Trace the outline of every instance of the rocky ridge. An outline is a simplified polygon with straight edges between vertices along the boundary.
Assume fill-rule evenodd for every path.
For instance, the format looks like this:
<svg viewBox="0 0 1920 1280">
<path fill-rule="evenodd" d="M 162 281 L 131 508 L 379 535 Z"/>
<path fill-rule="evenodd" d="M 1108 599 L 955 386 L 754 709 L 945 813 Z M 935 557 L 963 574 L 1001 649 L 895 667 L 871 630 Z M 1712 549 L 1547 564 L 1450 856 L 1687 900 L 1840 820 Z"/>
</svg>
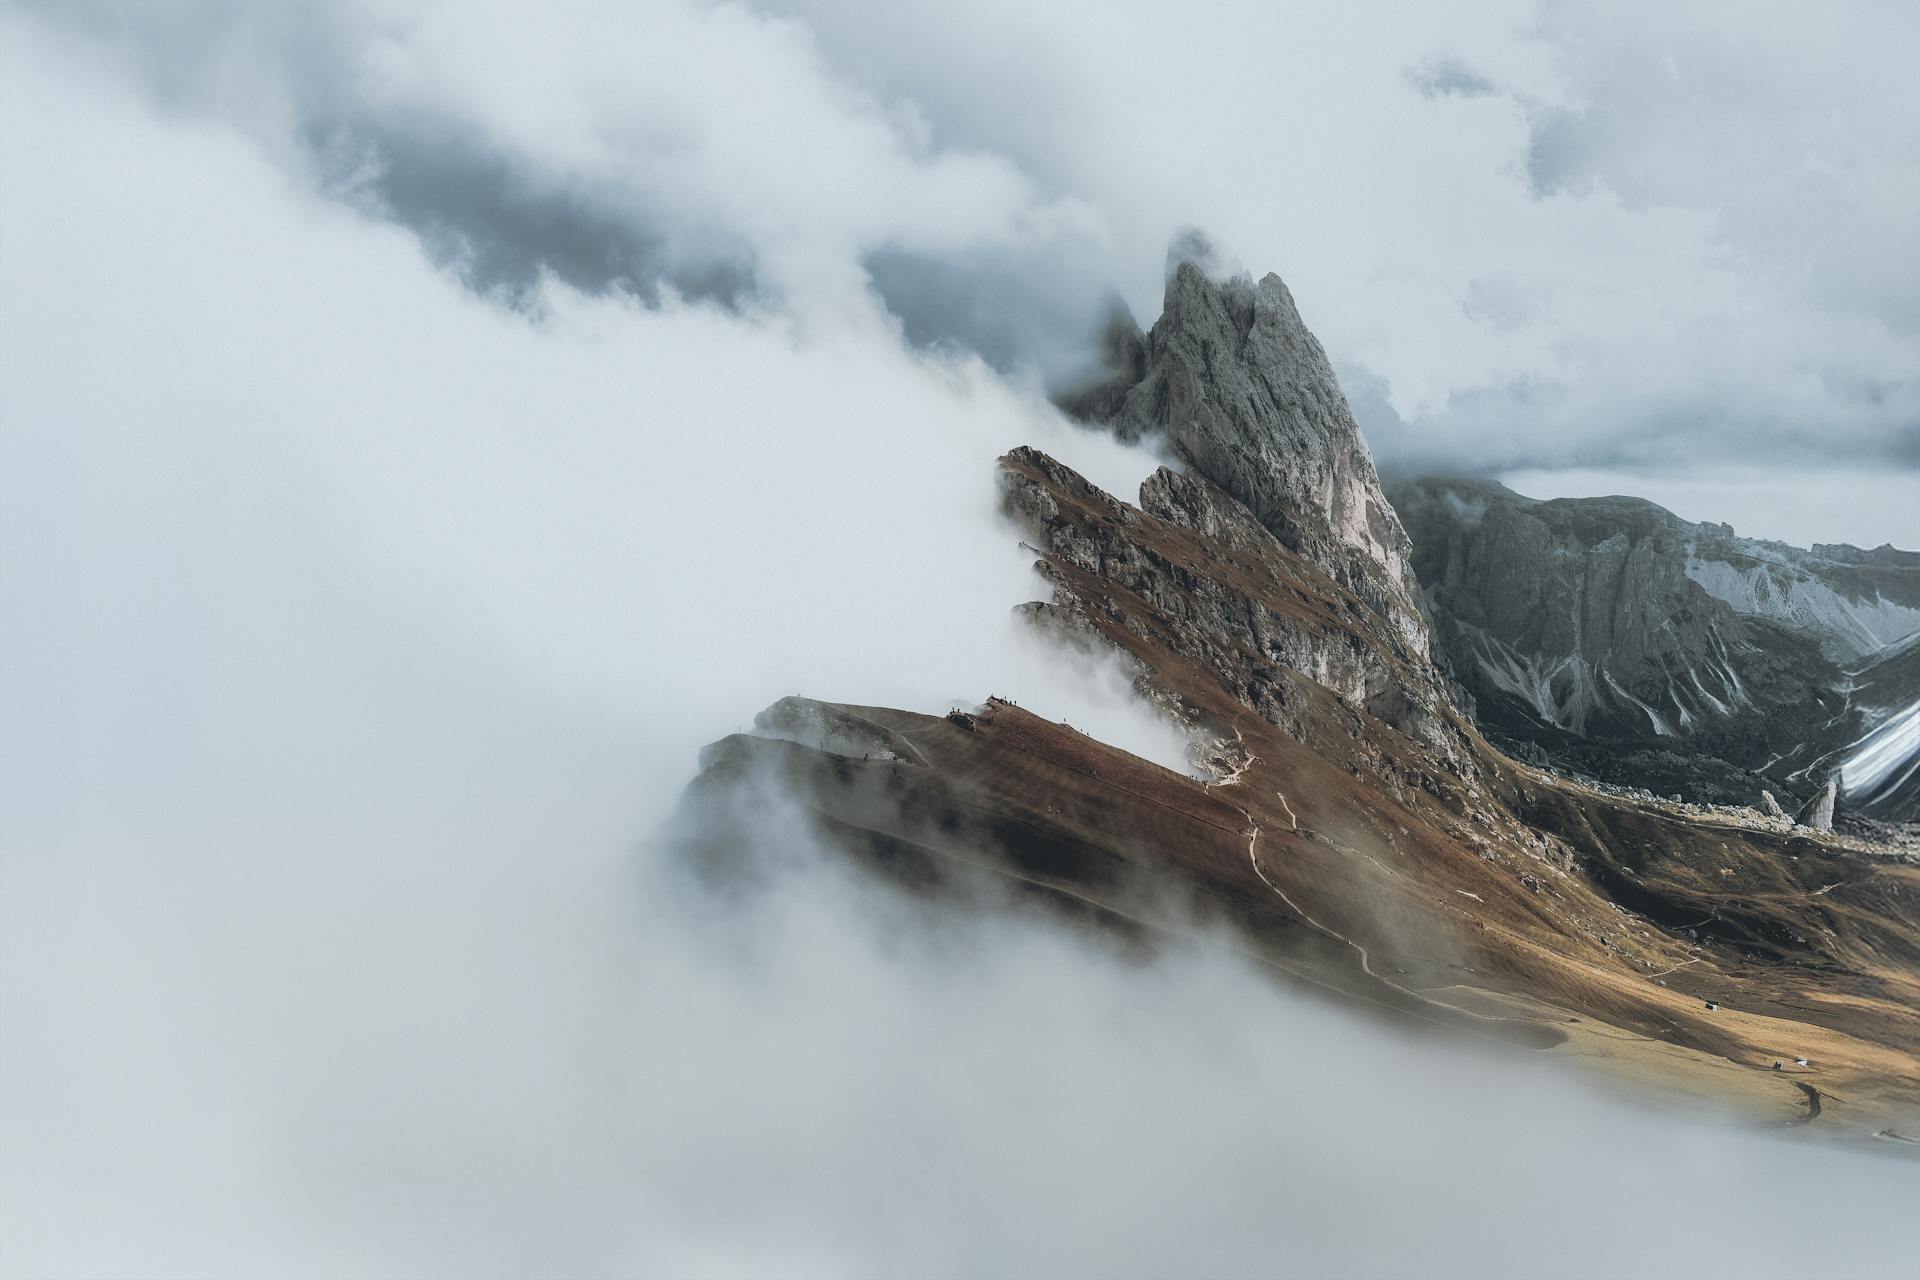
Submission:
<svg viewBox="0 0 1920 1280">
<path fill-rule="evenodd" d="M 1576 780 L 1505 757 L 1485 741 L 1430 654 L 1397 523 L 1352 522 L 1379 485 L 1318 347 L 1278 336 L 1254 344 L 1263 292 L 1271 329 L 1299 323 L 1282 289 L 1178 270 L 1169 281 L 1169 309 L 1123 375 L 1096 397 L 1128 432 L 1162 431 L 1190 467 L 1157 471 L 1128 504 L 1036 450 L 1015 448 L 1001 462 L 1002 503 L 1036 553 L 1051 594 L 1022 611 L 1051 634 L 1120 656 L 1143 693 L 1196 737 L 1197 777 L 1156 767 L 998 699 L 944 717 L 788 698 L 706 752 L 688 800 L 695 857 L 714 864 L 740 859 L 772 797 L 801 806 L 821 839 L 911 892 L 952 905 L 1013 904 L 1146 948 L 1174 938 L 1220 940 L 1288 982 L 1412 1024 L 1556 1053 L 1788 1119 L 1819 1094 L 1821 1126 L 1864 1134 L 1920 1120 L 1920 876 L 1900 853 L 1741 808 L 1715 809 Z M 1301 488 L 1284 492 L 1259 460 L 1292 440 L 1309 456 L 1282 469 Z M 1784 1056 L 1817 1064 L 1789 1081 L 1768 1066 Z"/>
<path fill-rule="evenodd" d="M 1092 644 L 1090 585 L 1117 585 L 1148 607 L 1131 617 L 1143 641 L 1204 662 L 1242 707 L 1278 725 L 1294 724 L 1289 682 L 1304 676 L 1358 711 L 1427 746 L 1455 777 L 1471 772 L 1470 756 L 1450 709 L 1442 679 L 1424 649 L 1412 649 L 1378 625 L 1378 614 L 1314 560 L 1288 547 L 1223 489 L 1201 475 L 1160 468 L 1141 485 L 1139 508 L 1119 502 L 1042 452 L 1022 447 L 1000 460 L 1003 507 L 1045 557 L 1037 567 L 1053 588 L 1053 599 L 1025 606 L 1029 617 L 1054 633 Z M 1203 738 L 1225 732 L 1217 716 L 1177 697 L 1170 705 L 1148 679 L 1148 692 Z M 1274 592 L 1268 583 L 1302 577 L 1315 583 L 1312 591 Z"/>
<path fill-rule="evenodd" d="M 1851 667 L 1920 632 L 1920 552 L 1901 551 L 1889 545 L 1868 551 L 1845 544 L 1816 544 L 1808 550 L 1778 542 L 1740 537 L 1726 524 L 1691 524 L 1669 516 L 1684 543 L 1687 576 L 1742 615 L 1772 619 L 1813 635 L 1834 662 Z"/>
</svg>

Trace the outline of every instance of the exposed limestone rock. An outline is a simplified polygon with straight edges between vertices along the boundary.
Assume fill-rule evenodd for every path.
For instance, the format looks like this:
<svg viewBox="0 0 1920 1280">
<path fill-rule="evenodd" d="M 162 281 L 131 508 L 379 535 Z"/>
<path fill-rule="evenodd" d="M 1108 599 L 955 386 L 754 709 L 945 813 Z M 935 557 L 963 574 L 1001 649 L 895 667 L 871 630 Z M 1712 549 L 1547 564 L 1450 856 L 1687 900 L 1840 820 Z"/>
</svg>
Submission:
<svg viewBox="0 0 1920 1280">
<path fill-rule="evenodd" d="M 1832 831 L 1837 791 L 1837 782 L 1830 780 L 1814 798 L 1802 810 L 1798 819 L 1801 825 L 1822 831 Z"/>
<path fill-rule="evenodd" d="M 1846 666 L 1873 658 L 1905 637 L 1920 633 L 1920 554 L 1887 546 L 1868 551 L 1845 544 L 1816 544 L 1807 550 L 1772 541 L 1740 537 L 1727 524 L 1690 524 L 1674 518 L 1685 546 L 1687 575 L 1738 612 L 1778 620 L 1816 637 L 1830 658 Z"/>
<path fill-rule="evenodd" d="M 1031 620 L 1079 644 L 1094 633 L 1096 617 L 1117 621 L 1090 602 L 1076 571 L 1106 588 L 1117 585 L 1156 615 L 1166 633 L 1143 637 L 1197 660 L 1248 709 L 1290 733 L 1296 719 L 1287 682 L 1299 675 L 1330 690 L 1351 708 L 1380 720 L 1436 753 L 1455 773 L 1468 770 L 1468 754 L 1447 709 L 1446 685 L 1424 648 L 1414 649 L 1314 561 L 1286 547 L 1240 503 L 1204 477 L 1160 469 L 1141 486 L 1140 509 L 1120 503 L 1050 456 L 1023 446 L 1001 460 L 1002 507 L 1022 526 L 1029 541 L 1051 557 L 1040 568 L 1055 588 L 1051 602 L 1024 607 Z"/>
<path fill-rule="evenodd" d="M 1244 276 L 1216 281 L 1192 261 L 1178 262 L 1167 281 L 1163 314 L 1145 338 L 1116 331 L 1107 336 L 1116 378 L 1062 402 L 1071 412 L 1109 424 L 1123 439 L 1162 435 L 1198 472 L 1240 503 L 1285 546 L 1311 559 L 1390 622 L 1402 643 L 1417 651 L 1427 649 L 1426 624 L 1411 566 L 1412 546 L 1383 493 L 1372 459 L 1322 348 L 1303 323 L 1287 287 L 1272 273 L 1256 283 Z"/>
<path fill-rule="evenodd" d="M 1762 814 L 1771 818 L 1782 819 L 1788 816 L 1771 791 L 1764 789 L 1761 793 L 1759 809 Z"/>
</svg>

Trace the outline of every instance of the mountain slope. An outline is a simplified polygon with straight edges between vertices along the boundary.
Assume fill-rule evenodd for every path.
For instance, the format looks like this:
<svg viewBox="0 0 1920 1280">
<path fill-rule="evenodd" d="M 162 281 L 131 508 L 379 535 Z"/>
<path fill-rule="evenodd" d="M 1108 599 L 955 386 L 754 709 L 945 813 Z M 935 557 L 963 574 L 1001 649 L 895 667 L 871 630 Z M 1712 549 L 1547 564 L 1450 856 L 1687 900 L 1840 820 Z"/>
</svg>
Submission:
<svg viewBox="0 0 1920 1280">
<path fill-rule="evenodd" d="M 1920 554 L 1887 546 L 1869 551 L 1843 544 L 1816 544 L 1810 551 L 1771 541 L 1738 537 L 1727 524 L 1689 524 L 1674 520 L 1685 535 L 1687 576 L 1741 614 L 1772 619 L 1816 635 L 1829 657 L 1845 665 L 1870 658 L 1920 630 Z"/>
<path fill-rule="evenodd" d="M 687 798 L 693 855 L 719 873 L 743 859 L 754 817 L 778 799 L 799 803 L 822 840 L 916 891 L 966 905 L 1011 901 L 1143 948 L 1196 939 L 1244 951 L 1285 981 L 1408 1025 L 1538 1050 L 1785 1119 L 1807 1115 L 1805 1085 L 1824 1099 L 1820 1124 L 1859 1134 L 1920 1121 L 1920 868 L 1896 855 L 1737 810 L 1716 811 L 1610 795 L 1507 760 L 1481 737 L 1424 646 L 1409 644 L 1404 555 L 1391 525 L 1339 533 L 1337 489 L 1365 498 L 1373 467 L 1313 347 L 1246 341 L 1260 325 L 1217 327 L 1261 290 L 1182 269 L 1169 281 L 1169 306 L 1114 404 L 1132 432 L 1154 422 L 1194 461 L 1191 472 L 1159 471 L 1125 504 L 1042 453 L 1016 448 L 1001 461 L 1002 499 L 1052 591 L 1025 615 L 1062 640 L 1120 656 L 1147 697 L 1188 728 L 1201 752 L 1198 778 L 1167 771 L 999 701 L 943 717 L 788 699 L 764 711 L 753 732 L 714 743 Z M 1304 488 L 1284 491 L 1255 461 L 1294 428 L 1321 433 L 1301 445 L 1319 459 L 1287 473 Z M 1815 1064 L 1802 1074 L 1770 1069 L 1804 1055 Z"/>
</svg>

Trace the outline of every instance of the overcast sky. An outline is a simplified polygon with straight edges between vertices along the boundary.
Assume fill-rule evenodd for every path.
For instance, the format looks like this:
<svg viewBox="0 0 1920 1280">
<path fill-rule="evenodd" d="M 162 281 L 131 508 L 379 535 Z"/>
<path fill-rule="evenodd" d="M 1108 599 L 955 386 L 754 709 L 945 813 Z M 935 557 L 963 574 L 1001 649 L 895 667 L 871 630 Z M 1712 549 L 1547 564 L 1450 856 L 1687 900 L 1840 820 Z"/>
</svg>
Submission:
<svg viewBox="0 0 1920 1280">
<path fill-rule="evenodd" d="M 524 307 L 543 273 L 576 285 L 810 313 L 876 288 L 913 339 L 965 342 L 1004 370 L 1067 367 L 1113 288 L 1150 324 L 1169 237 L 1196 224 L 1252 272 L 1280 271 L 1336 360 L 1381 458 L 1406 465 L 1525 472 L 1543 490 L 1638 486 L 1676 496 L 1689 516 L 1803 541 L 1920 542 L 1909 491 L 1920 476 L 1920 114 L 1907 62 L 1920 36 L 1920 8 L 1887 0 L 1805 6 L 1665 3 L 1285 4 L 894 4 L 833 0 L 741 5 L 562 6 L 533 24 L 515 6 L 358 0 L 260 7 L 63 0 L 25 6 L 94 48 L 111 50 L 166 108 L 218 121 L 259 145 L 294 181 L 413 232 L 428 255 L 477 290 Z"/>
<path fill-rule="evenodd" d="M 1915 156 L 1911 6 L 1822 7 L 1817 24 L 1747 5 L 1731 27 L 1685 6 L 1183 6 L 736 5 L 64 0 L 0 6 L 0 1264 L 8 1276 L 1170 1274 L 1205 1240 L 1221 1273 L 1247 1274 L 1289 1249 L 1330 1273 L 1532 1274 L 1537 1249 L 1573 1244 L 1567 1275 L 1700 1258 L 1693 1223 L 1722 1223 L 1723 1271 L 1897 1272 L 1910 1173 L 1623 1111 L 1550 1074 L 1413 1051 L 1214 961 L 1131 969 L 1051 933 L 994 931 L 950 946 L 828 873 L 736 922 L 673 895 L 654 839 L 707 743 L 787 693 L 939 711 L 998 693 L 1173 766 L 1185 746 L 1106 666 L 1068 663 L 1013 625 L 1010 607 L 1045 591 L 994 505 L 993 458 L 1032 442 L 1127 495 L 1160 459 L 1060 421 L 1042 381 L 1073 366 L 1114 291 L 1150 322 L 1169 237 L 1196 224 L 1251 270 L 1282 272 L 1342 368 L 1382 455 L 1527 474 L 1533 489 L 1634 477 L 1688 515 L 1806 539 L 1914 542 Z M 1796 1185 L 1800 1214 L 1741 1192 L 1752 1170 Z M 1489 1186 L 1534 1232 L 1482 1230 Z M 1629 1238 L 1591 1216 L 1597 1202 L 1644 1225 Z"/>
</svg>

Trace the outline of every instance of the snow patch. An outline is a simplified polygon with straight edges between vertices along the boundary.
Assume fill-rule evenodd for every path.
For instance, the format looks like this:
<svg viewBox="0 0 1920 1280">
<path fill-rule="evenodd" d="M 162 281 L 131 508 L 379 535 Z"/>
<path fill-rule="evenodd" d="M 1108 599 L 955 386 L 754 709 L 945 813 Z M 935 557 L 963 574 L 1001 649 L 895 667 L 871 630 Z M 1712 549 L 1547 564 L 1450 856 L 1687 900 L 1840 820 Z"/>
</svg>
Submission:
<svg viewBox="0 0 1920 1280">
<path fill-rule="evenodd" d="M 1843 661 L 1871 655 L 1888 646 L 1920 633 L 1920 609 L 1892 601 L 1877 593 L 1871 598 L 1852 599 L 1817 578 L 1782 564 L 1758 563 L 1743 569 L 1723 559 L 1702 559 L 1690 546 L 1685 567 L 1687 577 L 1738 612 L 1778 621 L 1816 633 L 1832 656 Z"/>
</svg>

